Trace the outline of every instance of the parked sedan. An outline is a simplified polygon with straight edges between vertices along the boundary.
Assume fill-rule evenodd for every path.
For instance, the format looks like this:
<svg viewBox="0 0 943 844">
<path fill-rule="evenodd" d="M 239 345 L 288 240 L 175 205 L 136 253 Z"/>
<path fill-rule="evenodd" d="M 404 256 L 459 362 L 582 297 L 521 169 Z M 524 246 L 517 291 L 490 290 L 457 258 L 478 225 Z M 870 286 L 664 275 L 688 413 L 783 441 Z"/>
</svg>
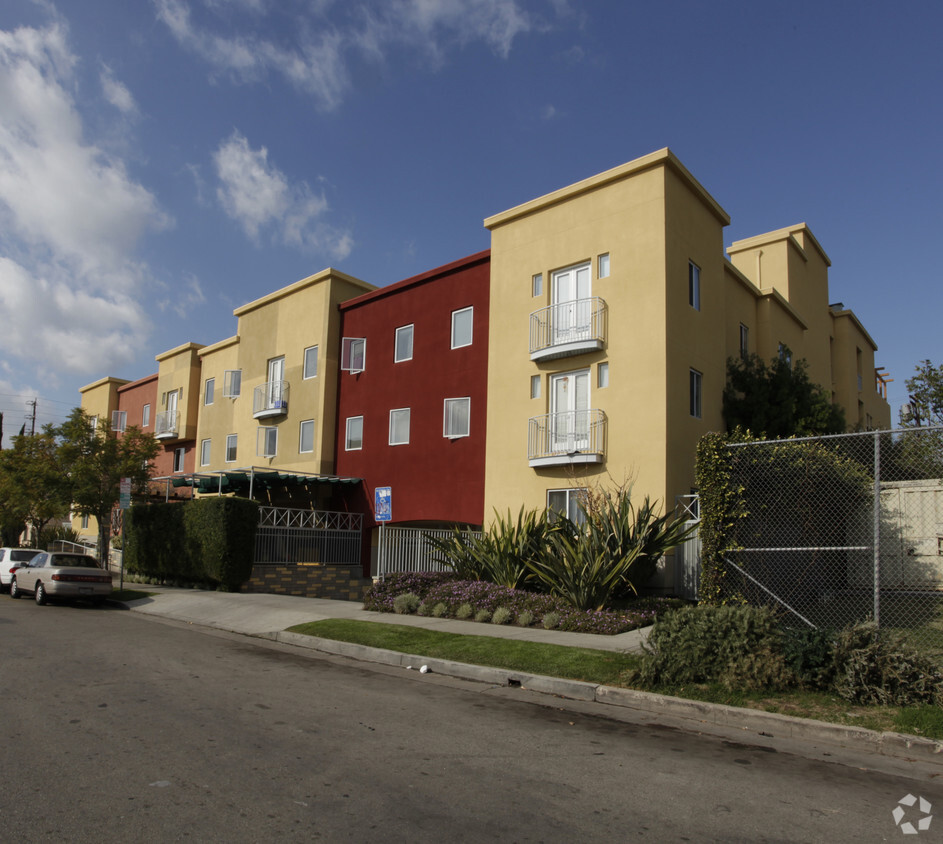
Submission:
<svg viewBox="0 0 943 844">
<path fill-rule="evenodd" d="M 17 569 L 12 576 L 10 587 L 11 598 L 18 598 L 25 593 L 32 593 L 37 604 L 42 605 L 51 599 L 87 599 L 100 604 L 112 591 L 112 575 L 102 569 L 95 557 L 69 552 L 39 552 L 25 567 Z"/>
<path fill-rule="evenodd" d="M 0 591 L 8 591 L 11 582 L 13 573 L 18 567 L 23 566 L 39 553 L 37 549 L 23 548 L 1 547 L 0 552 Z"/>
</svg>

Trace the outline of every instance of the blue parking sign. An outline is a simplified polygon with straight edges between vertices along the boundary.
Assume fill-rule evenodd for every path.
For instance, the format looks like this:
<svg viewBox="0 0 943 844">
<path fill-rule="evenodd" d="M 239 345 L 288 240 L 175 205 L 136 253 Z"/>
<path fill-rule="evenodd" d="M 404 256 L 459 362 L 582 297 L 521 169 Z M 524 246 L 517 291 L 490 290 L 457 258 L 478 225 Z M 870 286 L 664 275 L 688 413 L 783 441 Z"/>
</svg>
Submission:
<svg viewBox="0 0 943 844">
<path fill-rule="evenodd" d="M 391 502 L 391 487 L 377 487 L 375 490 L 375 518 L 377 522 L 390 521 L 392 517 Z"/>
</svg>

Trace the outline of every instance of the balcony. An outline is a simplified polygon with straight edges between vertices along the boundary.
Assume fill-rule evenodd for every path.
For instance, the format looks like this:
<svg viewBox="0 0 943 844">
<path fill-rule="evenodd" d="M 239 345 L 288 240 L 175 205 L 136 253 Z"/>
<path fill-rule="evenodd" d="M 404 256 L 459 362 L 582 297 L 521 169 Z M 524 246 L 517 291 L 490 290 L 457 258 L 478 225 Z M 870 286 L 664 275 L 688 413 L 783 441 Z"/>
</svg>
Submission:
<svg viewBox="0 0 943 844">
<path fill-rule="evenodd" d="M 589 409 L 555 413 L 531 418 L 528 427 L 528 458 L 530 467 L 538 467 L 605 462 L 607 427 L 607 418 L 603 410 Z"/>
<path fill-rule="evenodd" d="M 289 382 L 285 381 L 269 381 L 255 388 L 253 394 L 253 417 L 257 419 L 277 416 L 287 414 L 288 410 Z"/>
<path fill-rule="evenodd" d="M 158 412 L 155 416 L 155 433 L 154 435 L 156 439 L 174 439 L 179 437 L 179 411 L 173 410 L 168 411 Z"/>
<path fill-rule="evenodd" d="M 605 344 L 607 332 L 608 309 L 605 301 L 599 296 L 556 304 L 539 310 L 530 315 L 530 360 L 537 361 L 565 357 L 602 349 Z"/>
</svg>

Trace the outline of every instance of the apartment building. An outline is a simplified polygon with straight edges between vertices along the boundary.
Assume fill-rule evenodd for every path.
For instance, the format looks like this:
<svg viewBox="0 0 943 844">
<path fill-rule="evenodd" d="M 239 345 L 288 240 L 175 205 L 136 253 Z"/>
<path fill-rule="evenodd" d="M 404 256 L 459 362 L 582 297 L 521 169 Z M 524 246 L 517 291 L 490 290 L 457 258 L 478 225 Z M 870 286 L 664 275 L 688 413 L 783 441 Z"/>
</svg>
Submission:
<svg viewBox="0 0 943 844">
<path fill-rule="evenodd" d="M 159 371 L 134 389 L 151 391 L 155 434 L 175 456 L 159 473 L 191 477 L 198 490 L 249 494 L 246 476 L 269 471 L 303 480 L 307 504 L 362 512 L 373 527 L 376 488 L 392 489 L 392 523 L 427 527 L 445 524 L 488 525 L 494 513 L 546 507 L 575 515 L 580 489 L 629 484 L 637 501 L 647 495 L 669 509 L 694 490 L 694 453 L 700 436 L 723 428 L 722 399 L 728 358 L 750 354 L 806 359 L 811 379 L 830 390 L 852 427 L 891 427 L 881 371 L 875 369 L 876 344 L 852 311 L 828 299 L 829 258 L 805 223 L 723 245 L 729 214 L 667 148 L 486 218 L 490 249 L 380 289 L 330 268 L 235 309 L 237 334 L 210 345 L 188 344 L 158 355 Z M 143 413 L 116 379 L 104 379 L 82 390 L 83 407 L 101 415 L 128 407 L 128 424 Z M 654 586 L 671 590 L 669 566 Z"/>
</svg>

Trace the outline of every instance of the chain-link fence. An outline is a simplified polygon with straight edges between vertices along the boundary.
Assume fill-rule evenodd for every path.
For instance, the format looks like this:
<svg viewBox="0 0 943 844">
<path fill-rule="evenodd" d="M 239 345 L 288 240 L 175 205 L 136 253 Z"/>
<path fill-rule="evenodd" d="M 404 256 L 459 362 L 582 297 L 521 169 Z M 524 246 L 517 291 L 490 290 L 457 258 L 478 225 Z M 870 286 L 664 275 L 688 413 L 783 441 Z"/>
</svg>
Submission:
<svg viewBox="0 0 943 844">
<path fill-rule="evenodd" d="M 903 635 L 912 645 L 943 658 L 943 428 L 937 427 L 761 442 L 728 444 L 733 488 L 740 491 L 740 508 L 727 546 L 739 549 L 726 555 L 723 589 L 728 597 L 739 596 L 754 604 L 771 606 L 794 624 L 822 628 L 838 628 L 868 619 Z"/>
</svg>

